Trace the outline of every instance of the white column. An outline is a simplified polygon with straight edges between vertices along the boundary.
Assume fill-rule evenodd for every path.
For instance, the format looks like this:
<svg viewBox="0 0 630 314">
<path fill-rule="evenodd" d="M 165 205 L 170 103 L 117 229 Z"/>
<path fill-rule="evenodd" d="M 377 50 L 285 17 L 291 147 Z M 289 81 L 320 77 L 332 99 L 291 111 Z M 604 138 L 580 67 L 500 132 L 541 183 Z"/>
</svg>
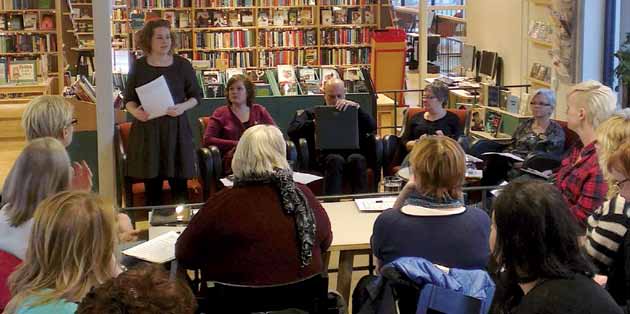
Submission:
<svg viewBox="0 0 630 314">
<path fill-rule="evenodd" d="M 419 0 L 418 3 L 418 20 L 419 48 L 417 52 L 418 67 L 419 75 L 419 86 L 411 88 L 418 88 L 422 89 L 427 84 L 423 81 L 427 76 L 427 47 L 428 43 L 427 39 L 428 33 L 427 27 L 428 9 L 428 0 Z M 422 104 L 422 94 L 418 92 L 418 105 L 421 106 Z"/>
<path fill-rule="evenodd" d="M 95 45 L 95 64 L 97 111 L 98 170 L 99 172 L 99 193 L 107 204 L 115 204 L 116 200 L 115 177 L 116 173 L 115 169 L 114 146 L 114 119 L 113 96 L 111 40 L 111 30 L 110 21 L 112 6 L 111 0 L 94 0 L 92 2 Z"/>
</svg>

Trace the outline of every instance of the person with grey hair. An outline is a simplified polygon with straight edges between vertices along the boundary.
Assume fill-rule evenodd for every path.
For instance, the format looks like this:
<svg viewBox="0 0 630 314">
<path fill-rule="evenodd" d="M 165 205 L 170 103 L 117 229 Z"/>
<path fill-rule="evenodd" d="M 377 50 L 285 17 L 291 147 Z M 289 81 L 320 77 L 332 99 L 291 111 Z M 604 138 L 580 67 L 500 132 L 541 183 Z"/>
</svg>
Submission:
<svg viewBox="0 0 630 314">
<path fill-rule="evenodd" d="M 456 114 L 446 111 L 445 106 L 448 101 L 449 90 L 447 85 L 440 81 L 436 80 L 425 88 L 423 96 L 423 107 L 426 111 L 424 113 L 413 116 L 407 123 L 401 138 L 407 152 L 411 150 L 418 139 L 423 135 L 444 135 L 457 140 L 462 133 L 459 120 Z"/>
<path fill-rule="evenodd" d="M 517 128 L 512 137 L 514 141 L 503 151 L 511 153 L 525 159 L 530 153 L 543 154 L 549 158 L 560 161 L 564 151 L 565 137 L 565 133 L 562 127 L 557 122 L 550 120 L 556 106 L 556 97 L 554 92 L 549 89 L 538 89 L 531 98 L 530 103 L 530 110 L 532 114 L 532 118 L 523 121 Z M 499 155 L 490 155 L 486 157 L 486 165 L 481 183 L 482 185 L 491 186 L 496 185 L 507 179 L 513 168 L 519 169 L 522 165 L 522 162 L 514 162 L 513 159 Z"/>
</svg>

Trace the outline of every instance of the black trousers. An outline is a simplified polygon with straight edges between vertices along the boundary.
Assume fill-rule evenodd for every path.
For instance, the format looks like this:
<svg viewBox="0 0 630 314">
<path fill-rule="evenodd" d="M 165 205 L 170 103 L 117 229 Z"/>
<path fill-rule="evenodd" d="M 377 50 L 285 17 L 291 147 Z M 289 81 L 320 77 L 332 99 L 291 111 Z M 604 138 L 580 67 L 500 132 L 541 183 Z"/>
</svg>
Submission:
<svg viewBox="0 0 630 314">
<path fill-rule="evenodd" d="M 360 193 L 364 193 L 368 191 L 367 178 L 367 160 L 363 155 L 356 153 L 355 154 L 351 154 L 346 158 L 339 154 L 328 154 L 323 157 L 324 181 L 324 191 L 326 195 L 336 195 L 343 194 L 343 178 L 345 174 L 350 181 L 353 194 Z"/>
<path fill-rule="evenodd" d="M 158 177 L 144 180 L 146 205 L 149 206 L 153 206 L 164 205 L 162 201 L 163 190 L 162 189 L 164 180 L 168 180 L 171 190 L 172 200 L 174 204 L 182 204 L 189 203 L 188 196 L 187 179 L 179 178 L 169 178 Z"/>
</svg>

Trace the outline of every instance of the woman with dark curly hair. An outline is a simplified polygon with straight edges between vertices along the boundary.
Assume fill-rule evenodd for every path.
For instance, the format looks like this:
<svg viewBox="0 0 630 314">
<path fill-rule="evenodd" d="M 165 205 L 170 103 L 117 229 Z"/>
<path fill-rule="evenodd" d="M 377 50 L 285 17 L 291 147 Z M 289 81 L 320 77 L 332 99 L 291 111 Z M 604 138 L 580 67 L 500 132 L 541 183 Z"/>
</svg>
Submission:
<svg viewBox="0 0 630 314">
<path fill-rule="evenodd" d="M 95 288 L 87 294 L 79 305 L 76 314 L 116 313 L 139 314 L 166 313 L 171 314 L 194 314 L 197 306 L 196 300 L 189 286 L 182 280 L 177 278 L 171 279 L 163 267 L 159 265 L 142 263 L 114 278 Z"/>
<path fill-rule="evenodd" d="M 490 245 L 500 273 L 498 287 L 506 287 L 498 290 L 494 305 L 498 312 L 519 314 L 532 313 L 599 313 L 623 313 L 609 294 L 591 278 L 593 270 L 592 266 L 582 252 L 578 240 L 578 225 L 576 220 L 570 213 L 560 191 L 551 184 L 536 180 L 516 180 L 505 188 L 493 203 L 493 222 L 490 235 Z"/>
</svg>

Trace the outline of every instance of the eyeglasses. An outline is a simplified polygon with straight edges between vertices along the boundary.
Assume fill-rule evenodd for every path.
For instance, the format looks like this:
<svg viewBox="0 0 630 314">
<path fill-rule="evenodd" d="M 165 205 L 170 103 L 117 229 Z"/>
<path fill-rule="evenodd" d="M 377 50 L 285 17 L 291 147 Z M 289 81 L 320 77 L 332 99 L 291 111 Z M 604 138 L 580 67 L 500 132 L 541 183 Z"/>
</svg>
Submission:
<svg viewBox="0 0 630 314">
<path fill-rule="evenodd" d="M 624 184 L 630 181 L 629 177 L 628 179 L 627 177 L 626 179 L 619 181 L 614 182 L 614 184 L 617 188 L 617 189 L 621 190 L 622 189 Z"/>
<path fill-rule="evenodd" d="M 536 102 L 530 102 L 530 105 L 542 106 L 549 107 L 552 105 L 548 103 Z"/>
<path fill-rule="evenodd" d="M 71 126 L 76 126 L 78 124 L 78 120 L 77 118 L 73 118 L 67 125 L 68 127 Z"/>
</svg>

